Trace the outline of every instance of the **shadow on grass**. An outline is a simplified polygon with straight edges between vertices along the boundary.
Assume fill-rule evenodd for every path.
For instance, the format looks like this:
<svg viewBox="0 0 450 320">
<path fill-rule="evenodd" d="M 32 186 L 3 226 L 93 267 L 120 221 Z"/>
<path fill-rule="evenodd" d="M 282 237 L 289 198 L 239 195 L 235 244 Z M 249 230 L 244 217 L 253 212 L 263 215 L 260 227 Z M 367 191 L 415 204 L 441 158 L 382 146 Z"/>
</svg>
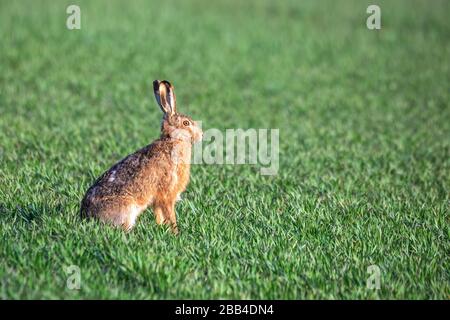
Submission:
<svg viewBox="0 0 450 320">
<path fill-rule="evenodd" d="M 43 221 L 44 217 L 53 215 L 57 214 L 66 210 L 67 208 L 61 204 L 57 204 L 53 206 L 45 203 L 39 202 L 31 202 L 27 204 L 8 205 L 6 204 L 0 204 L 0 214 L 4 219 L 9 220 L 15 220 L 15 222 L 21 222 L 25 224 L 38 223 Z"/>
</svg>

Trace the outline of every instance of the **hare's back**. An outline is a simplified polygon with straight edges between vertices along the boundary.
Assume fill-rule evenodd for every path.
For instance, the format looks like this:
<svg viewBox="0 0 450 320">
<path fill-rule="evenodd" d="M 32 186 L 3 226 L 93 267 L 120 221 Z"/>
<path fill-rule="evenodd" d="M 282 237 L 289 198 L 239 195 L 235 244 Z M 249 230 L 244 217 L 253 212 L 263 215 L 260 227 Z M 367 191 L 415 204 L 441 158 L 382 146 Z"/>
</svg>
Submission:
<svg viewBox="0 0 450 320">
<path fill-rule="evenodd" d="M 152 159 L 147 152 L 143 152 L 145 148 L 134 152 L 115 164 L 108 170 L 101 175 L 89 189 L 87 193 L 88 196 L 103 197 L 118 195 L 124 195 L 129 193 L 139 177 L 147 168 Z"/>
</svg>

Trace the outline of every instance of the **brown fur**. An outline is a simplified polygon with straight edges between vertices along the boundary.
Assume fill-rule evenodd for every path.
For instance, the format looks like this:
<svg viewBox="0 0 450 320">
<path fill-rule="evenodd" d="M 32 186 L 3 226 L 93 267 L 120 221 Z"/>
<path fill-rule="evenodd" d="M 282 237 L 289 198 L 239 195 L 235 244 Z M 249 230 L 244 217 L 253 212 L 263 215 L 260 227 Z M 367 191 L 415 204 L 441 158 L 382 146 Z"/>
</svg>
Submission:
<svg viewBox="0 0 450 320">
<path fill-rule="evenodd" d="M 151 144 L 133 153 L 117 163 L 97 179 L 95 183 L 88 189 L 81 203 L 81 217 L 94 217 L 122 228 L 127 231 L 133 227 L 137 218 L 148 206 L 152 207 L 158 224 L 170 224 L 174 232 L 179 233 L 176 221 L 175 204 L 176 200 L 185 189 L 189 181 L 191 151 L 192 143 L 201 139 L 202 133 L 196 122 L 187 116 L 176 113 L 176 101 L 173 87 L 166 81 L 155 80 L 154 85 L 155 96 L 157 101 L 164 113 L 163 121 L 161 127 L 161 136 Z M 189 125 L 185 125 L 188 120 Z"/>
</svg>

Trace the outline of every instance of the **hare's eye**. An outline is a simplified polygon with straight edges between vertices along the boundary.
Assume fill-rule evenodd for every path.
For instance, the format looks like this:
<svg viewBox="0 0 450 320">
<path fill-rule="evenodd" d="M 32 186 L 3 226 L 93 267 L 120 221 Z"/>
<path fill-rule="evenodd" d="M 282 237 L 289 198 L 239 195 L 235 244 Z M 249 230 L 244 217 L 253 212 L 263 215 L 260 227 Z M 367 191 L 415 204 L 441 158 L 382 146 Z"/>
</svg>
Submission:
<svg viewBox="0 0 450 320">
<path fill-rule="evenodd" d="M 189 126 L 190 124 L 191 123 L 187 120 L 184 120 L 183 123 L 184 126 Z"/>
</svg>

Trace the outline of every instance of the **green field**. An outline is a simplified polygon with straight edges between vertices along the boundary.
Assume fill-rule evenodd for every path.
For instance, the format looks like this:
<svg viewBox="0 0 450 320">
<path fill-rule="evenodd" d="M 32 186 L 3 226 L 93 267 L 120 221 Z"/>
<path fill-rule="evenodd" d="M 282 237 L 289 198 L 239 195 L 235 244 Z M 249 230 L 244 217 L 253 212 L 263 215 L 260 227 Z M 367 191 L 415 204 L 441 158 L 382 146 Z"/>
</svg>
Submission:
<svg viewBox="0 0 450 320">
<path fill-rule="evenodd" d="M 450 239 L 449 222 L 450 186 L 450 3 L 446 1 L 375 1 L 382 9 L 382 30 L 373 31 L 366 29 L 366 7 L 374 1 L 128 1 L 76 1 L 81 9 L 81 30 L 66 29 L 68 1 L 21 1 L 0 1 L 0 299 L 77 299 L 81 298 L 158 299 L 312 299 L 450 299 Z M 168 79 L 175 85 L 179 111 L 203 122 L 203 129 L 252 128 L 280 129 L 280 167 L 276 176 L 262 176 L 257 165 L 193 165 L 190 184 L 177 208 L 180 236 L 173 236 L 168 228 L 157 226 L 150 210 L 140 217 L 136 228 L 128 234 L 92 221 L 79 220 L 79 202 L 91 183 L 115 162 L 158 137 L 161 113 L 154 100 L 151 84 L 154 79 Z M 80 267 L 81 285 L 79 290 L 68 289 L 66 268 L 72 264 Z M 365 287 L 371 264 L 381 268 L 381 288 L 376 290 Z"/>
</svg>

